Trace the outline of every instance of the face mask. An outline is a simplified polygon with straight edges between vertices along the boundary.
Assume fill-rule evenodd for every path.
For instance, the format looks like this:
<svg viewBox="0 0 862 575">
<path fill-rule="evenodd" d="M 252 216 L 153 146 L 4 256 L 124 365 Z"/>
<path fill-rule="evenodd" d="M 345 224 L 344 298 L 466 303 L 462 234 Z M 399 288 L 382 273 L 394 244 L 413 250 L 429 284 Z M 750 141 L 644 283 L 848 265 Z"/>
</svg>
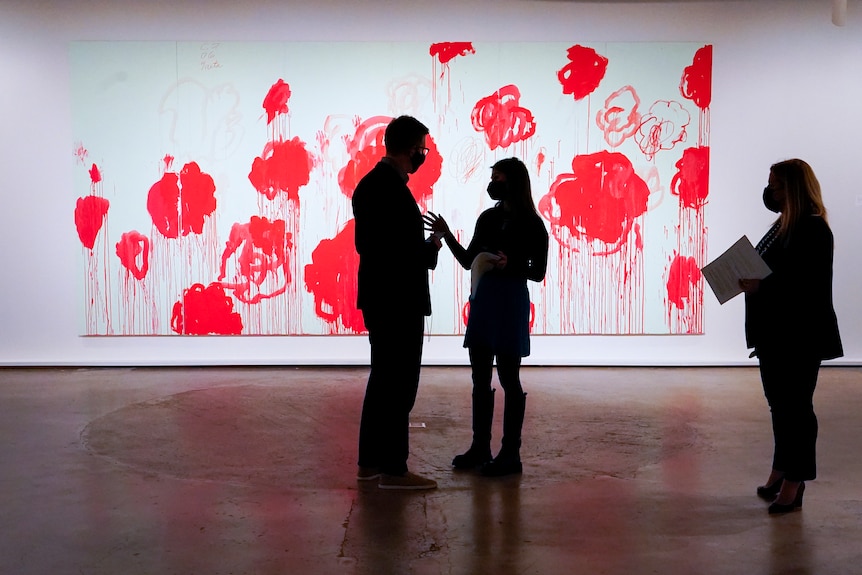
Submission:
<svg viewBox="0 0 862 575">
<path fill-rule="evenodd" d="M 492 181 L 488 184 L 487 191 L 492 200 L 501 201 L 507 199 L 508 195 L 508 187 L 505 181 Z"/>
<path fill-rule="evenodd" d="M 423 153 L 419 152 L 414 152 L 410 157 L 411 165 L 412 169 L 412 173 L 416 172 L 421 165 L 425 162 L 426 157 Z"/>
<path fill-rule="evenodd" d="M 781 207 L 779 203 L 773 198 L 773 191 L 769 187 L 765 187 L 763 193 L 763 203 L 766 208 L 772 212 L 777 213 L 781 212 Z"/>
</svg>

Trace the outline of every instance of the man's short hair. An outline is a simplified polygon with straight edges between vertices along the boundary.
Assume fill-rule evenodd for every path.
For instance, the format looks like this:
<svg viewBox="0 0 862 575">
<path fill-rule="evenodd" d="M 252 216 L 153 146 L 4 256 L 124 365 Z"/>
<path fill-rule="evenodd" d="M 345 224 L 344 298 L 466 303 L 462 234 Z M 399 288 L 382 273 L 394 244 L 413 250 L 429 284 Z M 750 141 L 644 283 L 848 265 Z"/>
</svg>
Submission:
<svg viewBox="0 0 862 575">
<path fill-rule="evenodd" d="M 423 136 L 429 134 L 429 129 L 423 124 L 412 116 L 403 115 L 394 119 L 387 125 L 384 135 L 384 142 L 387 154 L 392 155 L 407 153 L 420 142 Z"/>
</svg>

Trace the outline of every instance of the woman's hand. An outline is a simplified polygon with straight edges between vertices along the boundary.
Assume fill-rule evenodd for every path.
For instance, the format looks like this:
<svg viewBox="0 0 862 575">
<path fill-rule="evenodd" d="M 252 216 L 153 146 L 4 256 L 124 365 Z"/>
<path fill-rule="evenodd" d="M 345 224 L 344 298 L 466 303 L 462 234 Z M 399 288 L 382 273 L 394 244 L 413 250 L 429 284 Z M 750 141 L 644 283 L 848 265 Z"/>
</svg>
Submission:
<svg viewBox="0 0 862 575">
<path fill-rule="evenodd" d="M 497 255 L 499 259 L 495 263 L 495 267 L 498 269 L 504 269 L 507 264 L 507 257 L 505 253 L 498 250 Z"/>
<path fill-rule="evenodd" d="M 442 216 L 430 211 L 422 216 L 426 230 L 432 232 L 436 237 L 441 238 L 451 233 L 448 224 Z"/>
<path fill-rule="evenodd" d="M 756 293 L 759 289 L 761 279 L 739 279 L 739 285 L 743 292 L 747 294 L 751 294 Z"/>
</svg>

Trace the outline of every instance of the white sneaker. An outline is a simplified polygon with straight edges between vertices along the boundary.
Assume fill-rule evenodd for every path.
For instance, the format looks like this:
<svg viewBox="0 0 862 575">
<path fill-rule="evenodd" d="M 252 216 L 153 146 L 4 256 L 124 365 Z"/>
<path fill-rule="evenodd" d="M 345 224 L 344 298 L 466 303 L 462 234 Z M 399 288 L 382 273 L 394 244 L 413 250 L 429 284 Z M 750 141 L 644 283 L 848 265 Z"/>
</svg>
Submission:
<svg viewBox="0 0 862 575">
<path fill-rule="evenodd" d="M 378 486 L 380 489 L 399 490 L 425 490 L 437 488 L 437 483 L 433 480 L 425 478 L 410 472 L 404 474 L 399 476 L 395 475 L 382 474 L 380 478 Z"/>
<path fill-rule="evenodd" d="M 359 466 L 357 472 L 357 480 L 362 481 L 368 481 L 378 479 L 381 475 L 377 467 L 363 467 Z"/>
</svg>

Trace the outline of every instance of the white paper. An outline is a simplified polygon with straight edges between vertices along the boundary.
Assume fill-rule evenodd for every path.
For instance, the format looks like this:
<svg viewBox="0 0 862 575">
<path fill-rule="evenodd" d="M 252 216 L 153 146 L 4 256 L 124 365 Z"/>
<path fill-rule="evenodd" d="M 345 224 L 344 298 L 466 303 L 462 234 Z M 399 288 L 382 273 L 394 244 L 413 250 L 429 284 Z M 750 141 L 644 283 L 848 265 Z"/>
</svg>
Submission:
<svg viewBox="0 0 862 575">
<path fill-rule="evenodd" d="M 738 281 L 742 279 L 763 279 L 771 273 L 770 269 L 757 252 L 744 234 L 739 240 L 714 260 L 703 267 L 701 271 L 715 294 L 720 304 L 724 303 L 742 292 Z"/>
</svg>

